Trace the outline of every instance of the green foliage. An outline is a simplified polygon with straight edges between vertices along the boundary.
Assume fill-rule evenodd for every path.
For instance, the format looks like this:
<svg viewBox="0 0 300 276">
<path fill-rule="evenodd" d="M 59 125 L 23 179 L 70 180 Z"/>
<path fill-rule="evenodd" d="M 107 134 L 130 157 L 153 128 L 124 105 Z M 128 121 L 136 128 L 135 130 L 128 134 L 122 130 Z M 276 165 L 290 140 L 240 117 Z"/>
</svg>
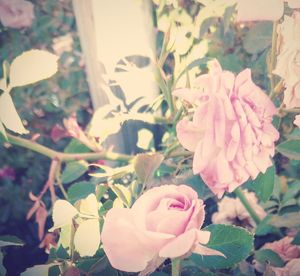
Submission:
<svg viewBox="0 0 300 276">
<path fill-rule="evenodd" d="M 68 199 L 72 204 L 76 202 L 78 200 L 82 199 L 86 197 L 90 194 L 95 192 L 96 185 L 93 183 L 86 181 L 80 181 L 82 182 L 77 182 L 73 184 L 70 187 L 67 192 L 68 198 Z"/>
<path fill-rule="evenodd" d="M 272 23 L 270 22 L 259 22 L 254 25 L 254 26 L 250 28 L 243 40 L 243 44 L 244 48 L 248 53 L 252 54 L 256 54 L 261 52 L 265 49 L 271 45 L 272 29 Z"/>
<path fill-rule="evenodd" d="M 149 181 L 150 181 L 154 174 L 161 164 L 164 158 L 165 157 L 161 154 L 157 153 L 153 154 L 139 154 L 135 157 L 134 162 L 134 168 L 137 175 L 140 181 L 145 184 Z"/>
<path fill-rule="evenodd" d="M 269 249 L 263 249 L 256 251 L 254 255 L 255 259 L 261 263 L 266 263 L 266 262 L 270 263 L 270 265 L 278 267 L 282 267 L 284 266 L 284 262 L 279 255 L 275 252 Z"/>
<path fill-rule="evenodd" d="M 10 246 L 23 246 L 24 244 L 25 243 L 18 238 L 14 236 L 8 235 L 3 235 L 5 236 L 0 236 L 0 249 L 1 247 Z"/>
<path fill-rule="evenodd" d="M 82 161 L 73 161 L 68 163 L 63 171 L 63 172 L 61 177 L 62 183 L 66 184 L 72 182 L 77 179 L 85 173 L 88 169 L 88 164 L 86 161 L 80 160 Z"/>
<path fill-rule="evenodd" d="M 300 230 L 294 238 L 292 242 L 292 244 L 296 245 L 300 245 Z"/>
<path fill-rule="evenodd" d="M 248 257 L 250 253 L 253 248 L 253 235 L 249 232 L 242 228 L 228 225 L 210 225 L 202 230 L 204 230 L 211 232 L 211 237 L 209 242 L 206 246 L 213 249 L 217 250 L 223 253 L 227 257 L 225 258 L 218 256 L 202 256 L 195 254 L 192 255 L 191 258 L 195 263 L 201 267 L 212 269 L 219 269 L 228 268 L 232 267 L 243 260 Z"/>
<path fill-rule="evenodd" d="M 255 180 L 254 179 L 250 185 L 250 186 L 255 192 L 257 196 L 260 200 L 264 202 L 268 201 L 271 196 L 273 192 L 275 177 L 275 167 L 271 165 L 264 174 L 260 173 Z"/>
<path fill-rule="evenodd" d="M 296 160 L 300 160 L 300 141 L 298 140 L 287 140 L 287 141 L 280 143 L 276 148 L 278 152 L 291 159 Z"/>
</svg>

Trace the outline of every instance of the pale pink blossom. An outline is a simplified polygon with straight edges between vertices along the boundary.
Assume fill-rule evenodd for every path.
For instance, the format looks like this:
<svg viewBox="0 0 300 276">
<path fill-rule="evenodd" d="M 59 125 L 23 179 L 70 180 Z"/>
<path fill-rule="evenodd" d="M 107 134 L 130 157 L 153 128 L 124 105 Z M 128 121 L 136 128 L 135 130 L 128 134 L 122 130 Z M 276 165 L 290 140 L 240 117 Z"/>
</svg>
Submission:
<svg viewBox="0 0 300 276">
<path fill-rule="evenodd" d="M 300 115 L 296 115 L 295 118 L 294 122 L 293 122 L 299 129 L 300 127 Z"/>
<path fill-rule="evenodd" d="M 244 21 L 274 21 L 278 20 L 283 16 L 284 12 L 284 2 L 287 2 L 290 8 L 297 9 L 295 8 L 300 8 L 300 0 L 285 0 L 287 1 L 281 0 L 237 0 L 237 21 L 243 22 Z"/>
<path fill-rule="evenodd" d="M 272 267 L 272 271 L 275 273 L 275 276 L 299 276 L 300 274 L 300 258 L 296 258 L 291 260 L 285 265 L 286 266 L 282 268 L 276 267 Z"/>
<path fill-rule="evenodd" d="M 295 12 L 290 16 L 285 16 L 283 21 L 278 27 L 278 51 L 277 62 L 276 67 L 273 73 L 283 78 L 285 85 L 286 89 L 284 93 L 284 101 L 283 101 L 287 108 L 292 108 L 300 106 L 300 12 Z"/>
<path fill-rule="evenodd" d="M 285 237 L 280 240 L 269 243 L 267 243 L 261 248 L 265 249 L 269 249 L 275 252 L 281 257 L 284 262 L 289 261 L 296 258 L 300 258 L 300 246 L 294 245 L 293 246 L 292 242 L 294 238 L 292 237 Z"/>
<path fill-rule="evenodd" d="M 214 213 L 212 217 L 212 222 L 216 224 L 228 224 L 240 226 L 248 228 L 248 230 L 253 230 L 256 224 L 255 223 L 244 206 L 238 198 L 233 198 L 225 197 L 220 201 L 218 203 L 218 212 Z M 261 220 L 266 216 L 266 212 L 258 203 L 258 201 L 254 193 L 244 190 L 244 194 L 253 209 L 254 209 Z"/>
<path fill-rule="evenodd" d="M 33 20 L 35 16 L 34 15 L 34 7 L 32 3 L 28 1 L 22 0 L 0 0 L 0 20 L 2 24 L 6 27 L 15 28 L 20 28 L 27 27 L 31 26 Z"/>
<path fill-rule="evenodd" d="M 204 220 L 205 214 L 203 201 L 199 199 L 197 193 L 192 189 L 185 185 L 166 185 L 153 188 L 144 193 L 133 205 L 131 209 L 123 208 L 113 208 L 109 210 L 106 216 L 101 236 L 104 250 L 112 266 L 117 269 L 129 272 L 137 272 L 145 269 L 162 258 L 175 258 L 185 256 L 193 252 L 203 255 L 224 255 L 218 251 L 207 248 L 202 244 L 207 244 L 210 238 L 210 232 L 206 231 L 200 230 Z"/>
<path fill-rule="evenodd" d="M 279 138 L 279 134 L 272 124 L 273 115 L 277 112 L 275 106 L 265 93 L 252 82 L 250 69 L 246 69 L 236 76 L 232 72 L 222 70 L 218 62 L 214 60 L 211 65 L 210 73 L 201 76 L 196 79 L 192 89 L 179 89 L 174 91 L 174 95 L 184 99 L 195 107 L 192 121 L 185 117 L 176 126 L 178 141 L 188 150 L 194 152 L 193 169 L 193 174 L 200 174 L 205 183 L 220 199 L 226 190 L 231 192 L 250 178 L 255 179 L 260 172 L 264 173 L 272 164 L 270 157 L 274 155 L 274 142 Z"/>
</svg>

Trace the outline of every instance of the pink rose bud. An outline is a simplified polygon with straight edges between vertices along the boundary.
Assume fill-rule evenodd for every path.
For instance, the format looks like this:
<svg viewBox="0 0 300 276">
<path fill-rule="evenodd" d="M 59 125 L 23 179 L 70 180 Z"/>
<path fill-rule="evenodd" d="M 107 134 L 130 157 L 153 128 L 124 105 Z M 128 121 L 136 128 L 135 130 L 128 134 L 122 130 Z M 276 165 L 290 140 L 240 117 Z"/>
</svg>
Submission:
<svg viewBox="0 0 300 276">
<path fill-rule="evenodd" d="M 136 272 L 144 270 L 150 263 L 153 264 L 158 258 L 175 258 L 184 256 L 193 252 L 204 255 L 217 255 L 224 256 L 221 252 L 207 248 L 202 245 L 208 243 L 210 236 L 210 232 L 199 230 L 204 222 L 205 213 L 203 201 L 199 199 L 197 193 L 191 188 L 185 185 L 176 186 L 174 185 L 166 185 L 153 188 L 144 193 L 133 205 L 131 209 L 123 208 L 113 208 L 109 210 L 106 216 L 101 236 L 104 250 L 112 266 L 117 269 L 129 272 Z"/>
<path fill-rule="evenodd" d="M 32 3 L 28 1 L 20 0 L 0 0 L 0 19 L 1 23 L 6 27 L 17 28 L 30 27 L 34 18 L 34 7 Z"/>
<path fill-rule="evenodd" d="M 273 115 L 277 113 L 276 107 L 266 94 L 252 82 L 250 69 L 246 69 L 236 76 L 228 71 L 223 71 L 217 60 L 213 60 L 209 74 L 202 75 L 196 79 L 192 89 L 177 89 L 173 94 L 191 103 L 195 108 L 192 121 L 186 118 L 182 119 L 176 126 L 178 141 L 188 150 L 194 152 L 193 167 L 194 174 L 199 174 L 207 185 L 220 199 L 226 190 L 231 192 L 248 180 L 250 176 L 254 180 L 260 172 L 264 173 L 272 164 L 270 157 L 274 155 L 274 142 L 279 139 L 279 134 L 272 124 Z"/>
</svg>

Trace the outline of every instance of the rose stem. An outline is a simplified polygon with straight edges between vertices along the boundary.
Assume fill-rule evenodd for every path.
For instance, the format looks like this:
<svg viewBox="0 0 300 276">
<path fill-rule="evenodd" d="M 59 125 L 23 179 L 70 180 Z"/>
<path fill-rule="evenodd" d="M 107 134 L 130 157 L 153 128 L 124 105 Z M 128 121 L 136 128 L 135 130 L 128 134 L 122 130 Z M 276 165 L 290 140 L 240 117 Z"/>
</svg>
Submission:
<svg viewBox="0 0 300 276">
<path fill-rule="evenodd" d="M 179 258 L 176 258 L 172 259 L 172 276 L 180 276 L 180 260 Z"/>
<path fill-rule="evenodd" d="M 237 188 L 234 192 L 246 209 L 256 224 L 258 225 L 261 221 L 259 217 L 255 211 L 251 206 L 249 202 L 245 196 L 243 192 L 240 188 Z"/>
</svg>

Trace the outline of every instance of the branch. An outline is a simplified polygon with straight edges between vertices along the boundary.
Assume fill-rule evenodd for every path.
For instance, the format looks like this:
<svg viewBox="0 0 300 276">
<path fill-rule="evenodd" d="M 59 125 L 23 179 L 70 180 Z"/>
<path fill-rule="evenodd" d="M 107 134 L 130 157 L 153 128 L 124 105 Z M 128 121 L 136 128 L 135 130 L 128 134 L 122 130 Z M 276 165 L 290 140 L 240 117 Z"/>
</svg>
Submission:
<svg viewBox="0 0 300 276">
<path fill-rule="evenodd" d="M 39 153 L 52 159 L 58 160 L 63 162 L 64 161 L 88 160 L 90 161 L 95 160 L 99 160 L 101 159 L 113 161 L 123 161 L 128 162 L 132 160 L 135 156 L 134 155 L 130 155 L 112 152 L 113 151 L 106 151 L 86 153 L 65 153 L 56 151 L 35 142 L 7 133 L 7 138 L 9 143 L 25 148 L 29 149 L 35 152 Z M 169 154 L 167 158 L 172 158 L 192 155 L 192 153 L 188 151 L 181 152 L 174 152 Z"/>
<path fill-rule="evenodd" d="M 46 156 L 52 159 L 56 159 L 62 161 L 86 160 L 97 160 L 102 159 L 114 161 L 127 161 L 131 160 L 134 156 L 107 151 L 96 152 L 90 153 L 65 153 L 56 151 L 35 142 L 19 137 L 7 133 L 8 142 L 14 145 L 20 146 L 31 150 Z"/>
</svg>

